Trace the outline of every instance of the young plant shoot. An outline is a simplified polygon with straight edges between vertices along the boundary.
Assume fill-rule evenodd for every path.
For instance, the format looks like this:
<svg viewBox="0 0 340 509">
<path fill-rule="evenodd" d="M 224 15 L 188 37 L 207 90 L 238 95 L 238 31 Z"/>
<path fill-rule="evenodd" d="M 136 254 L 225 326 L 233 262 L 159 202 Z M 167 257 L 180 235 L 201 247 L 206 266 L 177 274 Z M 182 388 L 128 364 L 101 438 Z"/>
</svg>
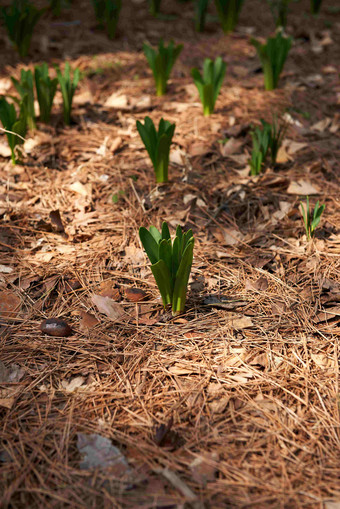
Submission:
<svg viewBox="0 0 340 509">
<path fill-rule="evenodd" d="M 136 124 L 138 132 L 143 142 L 152 162 L 154 168 L 156 180 L 157 183 L 163 183 L 168 182 L 168 174 L 169 156 L 170 148 L 175 129 L 175 123 L 173 124 L 161 118 L 158 129 L 157 131 L 153 122 L 147 115 L 144 120 L 144 125 L 138 120 Z"/>
<path fill-rule="evenodd" d="M 182 44 L 175 46 L 172 40 L 166 48 L 162 39 L 161 38 L 158 48 L 158 52 L 153 49 L 153 48 L 144 42 L 143 50 L 155 79 L 156 91 L 157 96 L 163 96 L 166 92 L 167 82 L 170 76 L 171 71 L 177 59 L 183 48 Z"/>
<path fill-rule="evenodd" d="M 287 23 L 287 21 L 288 7 L 291 0 L 266 0 L 269 4 L 272 14 L 277 28 L 278 27 L 286 27 Z"/>
<path fill-rule="evenodd" d="M 210 59 L 206 58 L 204 62 L 203 71 L 203 77 L 197 68 L 194 68 L 190 71 L 199 93 L 200 98 L 202 103 L 204 116 L 207 116 L 213 113 L 216 101 L 220 91 L 224 78 L 226 70 L 226 66 L 221 57 L 217 57 L 214 62 Z"/>
<path fill-rule="evenodd" d="M 319 12 L 321 7 L 322 1 L 323 0 L 311 0 L 311 12 L 313 15 L 317 15 Z"/>
<path fill-rule="evenodd" d="M 321 216 L 325 208 L 325 204 L 320 206 L 318 200 L 315 206 L 314 210 L 311 210 L 309 202 L 309 198 L 310 197 L 306 196 L 306 206 L 300 201 L 301 210 L 306 234 L 307 241 L 310 241 L 314 237 L 316 228 L 320 222 Z"/>
<path fill-rule="evenodd" d="M 78 68 L 74 71 L 72 79 L 70 72 L 70 66 L 69 62 L 66 62 L 63 75 L 59 67 L 56 68 L 57 76 L 58 81 L 61 88 L 62 95 L 63 99 L 63 109 L 64 121 L 66 125 L 70 125 L 71 121 L 71 113 L 73 97 L 80 78 L 80 71 Z"/>
<path fill-rule="evenodd" d="M 259 175 L 263 170 L 268 155 L 270 154 L 271 165 L 275 167 L 278 152 L 283 140 L 286 130 L 286 126 L 283 122 L 278 126 L 277 116 L 274 116 L 272 125 L 262 119 L 261 120 L 262 127 L 255 127 L 251 133 L 253 144 L 251 158 L 249 162 L 250 166 L 250 175 Z"/>
<path fill-rule="evenodd" d="M 20 81 L 19 81 L 11 76 L 11 80 L 13 84 L 20 96 L 22 101 L 27 95 L 26 107 L 27 105 L 27 124 L 30 130 L 36 128 L 35 118 L 34 103 L 34 84 L 33 75 L 31 70 L 27 70 L 22 69 L 21 72 Z"/>
<path fill-rule="evenodd" d="M 0 8 L 0 16 L 3 20 L 10 40 L 17 51 L 22 58 L 28 55 L 34 28 L 44 11 L 44 9 L 40 10 L 26 0 L 13 0 L 9 6 Z"/>
<path fill-rule="evenodd" d="M 51 79 L 49 76 L 48 64 L 44 63 L 39 66 L 35 66 L 34 73 L 36 90 L 40 113 L 40 120 L 45 123 L 48 123 L 50 119 L 53 102 L 57 87 L 58 82 L 58 78 Z"/>
<path fill-rule="evenodd" d="M 16 146 L 23 143 L 27 128 L 27 95 L 20 104 L 20 112 L 18 117 L 16 111 L 14 104 L 10 103 L 3 97 L 0 98 L 0 119 L 5 130 L 9 146 L 11 150 L 11 160 L 14 165 L 18 162 L 16 158 L 15 149 Z"/>
<path fill-rule="evenodd" d="M 109 38 L 114 39 L 118 22 L 120 12 L 122 4 L 121 0 L 92 0 L 96 18 L 100 26 L 105 27 Z"/>
<path fill-rule="evenodd" d="M 164 308 L 171 303 L 173 317 L 184 312 L 187 291 L 187 287 L 193 259 L 194 237 L 193 239 L 192 229 L 183 234 L 181 227 L 177 226 L 175 239 L 172 244 L 169 229 L 167 223 L 163 222 L 161 232 L 158 231 L 156 227 L 150 226 L 149 230 L 143 227 L 139 228 L 139 236 L 142 244 L 151 263 L 151 269 L 154 276 L 163 301 Z"/>
<path fill-rule="evenodd" d="M 209 0 L 195 0 L 195 30 L 198 32 L 202 32 L 204 31 L 206 16 Z"/>
<path fill-rule="evenodd" d="M 278 31 L 275 37 L 268 38 L 266 43 L 262 44 L 258 41 L 254 39 L 251 39 L 251 44 L 255 47 L 261 62 L 264 74 L 265 86 L 265 90 L 272 90 L 277 88 L 280 75 L 282 71 L 292 43 L 292 38 L 283 36 L 281 31 Z"/>
<path fill-rule="evenodd" d="M 150 12 L 153 16 L 157 16 L 159 13 L 160 12 L 161 0 L 149 0 L 149 6 Z"/>
<path fill-rule="evenodd" d="M 244 0 L 215 0 L 215 3 L 219 19 L 221 23 L 224 33 L 228 33 L 233 31 L 237 23 L 238 19 Z"/>
</svg>

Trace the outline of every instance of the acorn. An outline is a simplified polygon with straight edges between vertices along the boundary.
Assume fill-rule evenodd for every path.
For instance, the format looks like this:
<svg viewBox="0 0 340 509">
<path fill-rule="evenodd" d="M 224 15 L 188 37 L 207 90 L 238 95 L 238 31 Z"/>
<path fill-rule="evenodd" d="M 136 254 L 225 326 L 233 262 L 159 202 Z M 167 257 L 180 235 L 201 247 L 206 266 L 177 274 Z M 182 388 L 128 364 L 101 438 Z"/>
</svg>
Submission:
<svg viewBox="0 0 340 509">
<path fill-rule="evenodd" d="M 48 335 L 58 337 L 66 337 L 72 335 L 72 330 L 70 326 L 63 320 L 59 318 L 50 318 L 42 321 L 40 328 L 42 332 Z"/>
<path fill-rule="evenodd" d="M 145 299 L 147 295 L 145 291 L 141 289 L 135 287 L 125 288 L 125 298 L 131 302 L 139 302 Z"/>
</svg>

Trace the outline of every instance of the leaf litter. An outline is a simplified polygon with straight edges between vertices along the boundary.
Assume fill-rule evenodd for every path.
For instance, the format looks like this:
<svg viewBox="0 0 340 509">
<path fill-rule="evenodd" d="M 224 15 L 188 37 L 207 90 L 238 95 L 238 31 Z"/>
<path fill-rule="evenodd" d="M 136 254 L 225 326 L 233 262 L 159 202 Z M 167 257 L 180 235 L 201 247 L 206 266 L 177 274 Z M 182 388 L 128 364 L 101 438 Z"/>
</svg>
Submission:
<svg viewBox="0 0 340 509">
<path fill-rule="evenodd" d="M 313 37 L 299 35 L 305 22 L 301 6 L 292 1 L 288 29 L 296 39 L 280 88 L 270 93 L 264 92 L 261 73 L 256 72 L 248 41 L 250 30 L 267 37 L 273 28 L 270 14 L 255 0 L 242 13 L 237 33 L 221 38 L 212 15 L 208 31 L 198 38 L 187 22 L 193 16 L 190 3 L 162 2 L 165 13 L 185 13 L 173 23 L 160 18 L 152 21 L 143 5 L 130 16 L 128 2 L 124 3 L 119 37 L 109 43 L 90 15 L 71 5 L 67 14 L 81 20 L 81 38 L 76 24 L 71 31 L 42 19 L 41 30 L 47 37 L 46 55 L 33 40 L 35 55 L 43 60 L 51 56 L 53 41 L 53 62 L 62 61 L 65 55 L 84 72 L 74 110 L 74 123 L 65 130 L 60 122 L 60 103 L 54 106 L 52 124 L 30 141 L 22 166 L 9 167 L 4 142 L 0 146 L 0 239 L 1 261 L 0 368 L 1 411 L 5 425 L 1 432 L 1 505 L 33 507 L 48 505 L 146 507 L 197 505 L 203 499 L 205 507 L 246 506 L 306 508 L 339 503 L 338 425 L 339 247 L 339 120 L 336 112 L 340 90 L 336 77 L 340 43 L 336 27 L 338 13 L 330 19 L 326 9 L 310 21 Z M 196 245 L 192 275 L 202 283 L 189 293 L 187 313 L 176 322 L 163 310 L 146 259 L 137 238 L 138 226 L 159 225 L 163 219 L 195 230 Z M 167 187 L 155 186 L 152 169 L 138 139 L 134 124 L 149 113 L 156 123 L 162 117 L 177 123 Z M 276 111 L 289 125 L 280 164 L 255 179 L 249 177 L 250 127 L 262 118 L 270 121 Z M 185 43 L 185 48 L 164 100 L 153 96 L 153 80 L 140 51 L 144 39 L 157 44 L 160 36 Z M 211 119 L 204 119 L 189 74 L 191 66 L 199 65 L 213 50 L 228 59 L 227 77 Z M 307 194 L 327 205 L 315 240 L 307 247 L 298 207 L 299 199 Z M 73 336 L 45 338 L 38 325 L 52 315 L 72 323 Z M 7 74 L 20 71 L 11 51 L 0 49 L 4 64 L 0 84 L 5 94 L 14 92 Z M 133 471 L 133 481 L 116 478 L 111 486 L 110 470 Z M 76 447 L 79 434 L 86 436 L 85 451 Z M 328 33 L 322 33 L 319 23 L 334 23 Z M 112 68 L 94 72 L 105 61 L 113 64 Z M 7 378 L 15 369 L 24 370 L 21 377 Z M 312 47 L 322 52 L 312 60 L 309 56 Z M 146 300 L 136 301 L 136 288 Z M 84 460 L 91 468 L 79 468 Z M 111 97 L 113 108 L 104 104 Z"/>
</svg>

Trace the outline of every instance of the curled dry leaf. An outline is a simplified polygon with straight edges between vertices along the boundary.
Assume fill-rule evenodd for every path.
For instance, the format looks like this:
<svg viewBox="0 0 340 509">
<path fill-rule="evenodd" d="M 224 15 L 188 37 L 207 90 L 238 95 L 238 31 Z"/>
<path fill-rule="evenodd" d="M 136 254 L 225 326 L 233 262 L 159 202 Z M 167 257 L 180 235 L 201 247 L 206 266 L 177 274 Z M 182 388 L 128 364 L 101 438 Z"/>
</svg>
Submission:
<svg viewBox="0 0 340 509">
<path fill-rule="evenodd" d="M 16 318 L 20 311 L 21 305 L 21 301 L 19 297 L 15 293 L 8 290 L 4 290 L 0 292 L 0 317 L 5 318 Z"/>
<path fill-rule="evenodd" d="M 90 470 L 98 468 L 104 470 L 109 469 L 112 476 L 117 479 L 121 479 L 132 473 L 128 463 L 126 459 L 118 448 L 112 445 L 111 441 L 107 438 L 97 434 L 89 434 L 77 433 L 77 446 L 79 453 L 83 455 L 83 458 L 80 464 L 80 468 L 84 470 Z"/>
<path fill-rule="evenodd" d="M 83 331 L 87 331 L 87 330 L 92 328 L 98 324 L 99 322 L 95 316 L 90 313 L 81 310 L 79 313 L 81 317 L 79 324 L 80 329 Z"/>
<path fill-rule="evenodd" d="M 128 316 L 121 305 L 112 299 L 108 297 L 102 297 L 104 296 L 94 294 L 91 298 L 92 302 L 97 308 L 99 312 L 105 314 L 109 319 L 113 321 L 126 320 Z"/>
<path fill-rule="evenodd" d="M 125 298 L 131 302 L 138 302 L 143 300 L 146 298 L 147 294 L 144 290 L 137 288 L 131 287 L 125 289 Z"/>
</svg>

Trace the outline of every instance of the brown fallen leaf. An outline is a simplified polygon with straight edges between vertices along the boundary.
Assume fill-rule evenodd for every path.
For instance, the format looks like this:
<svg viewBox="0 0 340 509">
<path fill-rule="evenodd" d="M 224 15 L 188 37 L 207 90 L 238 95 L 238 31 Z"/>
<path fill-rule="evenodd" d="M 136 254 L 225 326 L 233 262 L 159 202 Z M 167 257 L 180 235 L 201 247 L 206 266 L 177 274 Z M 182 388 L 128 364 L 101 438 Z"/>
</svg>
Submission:
<svg viewBox="0 0 340 509">
<path fill-rule="evenodd" d="M 122 143 L 122 138 L 120 137 L 118 137 L 114 139 L 110 147 L 110 152 L 113 153 L 114 153 L 121 147 Z"/>
<path fill-rule="evenodd" d="M 221 144 L 220 147 L 220 152 L 223 157 L 226 157 L 235 153 L 239 151 L 243 144 L 243 140 L 238 140 L 235 138 L 231 137 L 225 144 Z"/>
<path fill-rule="evenodd" d="M 4 290 L 0 292 L 0 317 L 5 318 L 15 318 L 20 311 L 21 305 L 21 299 L 13 292 L 8 290 Z"/>
<path fill-rule="evenodd" d="M 249 280 L 246 281 L 245 285 L 245 289 L 248 290 L 265 291 L 268 287 L 268 281 L 266 277 L 262 276 L 254 282 Z"/>
<path fill-rule="evenodd" d="M 56 231 L 59 233 L 65 234 L 65 231 L 63 223 L 61 218 L 59 209 L 55 210 L 52 210 L 49 215 L 52 225 L 54 226 Z"/>
<path fill-rule="evenodd" d="M 115 287 L 115 282 L 111 280 L 104 280 L 99 286 L 96 293 L 102 296 L 103 297 L 109 297 L 114 300 L 116 301 L 120 301 L 121 299 L 121 295 L 119 290 L 120 289 Z"/>
<path fill-rule="evenodd" d="M 110 320 L 115 321 L 126 320 L 129 315 L 124 311 L 123 307 L 112 299 L 108 297 L 102 297 L 104 296 L 94 294 L 91 298 L 92 302 L 97 308 L 99 312 L 105 314 Z"/>
<path fill-rule="evenodd" d="M 83 331 L 87 331 L 87 330 L 92 328 L 98 324 L 99 322 L 95 316 L 90 313 L 81 310 L 79 313 L 81 317 L 79 324 L 79 328 Z"/>
<path fill-rule="evenodd" d="M 303 195 L 307 196 L 319 194 L 319 190 L 314 187 L 311 183 L 301 179 L 302 180 L 296 181 L 292 181 L 289 186 L 287 190 L 288 195 L 289 194 L 298 195 Z"/>
<path fill-rule="evenodd" d="M 211 453 L 207 452 L 202 455 L 197 457 L 193 460 L 189 466 L 191 470 L 194 479 L 201 484 L 206 485 L 210 481 L 214 481 L 216 476 L 217 470 L 217 464 L 219 457 L 218 453 L 213 452 Z"/>
</svg>

